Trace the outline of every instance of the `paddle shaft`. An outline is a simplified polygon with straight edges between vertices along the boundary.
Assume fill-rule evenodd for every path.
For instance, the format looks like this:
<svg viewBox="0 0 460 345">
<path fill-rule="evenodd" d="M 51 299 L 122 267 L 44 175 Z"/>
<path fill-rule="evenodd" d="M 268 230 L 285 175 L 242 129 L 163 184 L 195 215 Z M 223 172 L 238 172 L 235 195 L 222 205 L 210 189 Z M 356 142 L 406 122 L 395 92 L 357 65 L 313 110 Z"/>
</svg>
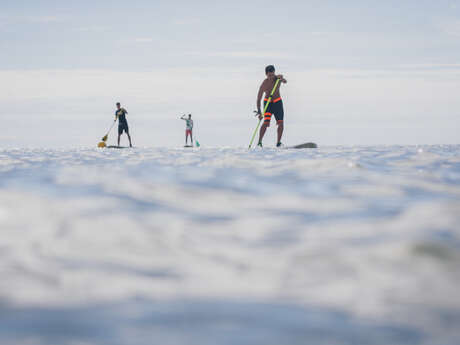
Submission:
<svg viewBox="0 0 460 345">
<path fill-rule="evenodd" d="M 117 120 L 117 118 L 116 118 L 109 129 L 107 133 L 103 138 L 103 141 L 106 141 L 109 133 L 110 133 Z"/>
<path fill-rule="evenodd" d="M 117 119 L 115 119 L 110 128 L 107 134 L 108 135 L 114 126 L 116 122 Z"/>
</svg>

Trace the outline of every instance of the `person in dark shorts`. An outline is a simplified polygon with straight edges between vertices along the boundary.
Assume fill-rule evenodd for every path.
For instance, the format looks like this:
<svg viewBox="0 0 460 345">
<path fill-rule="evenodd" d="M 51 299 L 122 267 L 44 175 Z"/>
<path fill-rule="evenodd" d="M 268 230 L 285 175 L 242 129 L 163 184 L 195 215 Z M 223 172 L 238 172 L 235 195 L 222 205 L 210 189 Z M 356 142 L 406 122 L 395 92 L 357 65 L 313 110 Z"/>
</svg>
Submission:
<svg viewBox="0 0 460 345">
<path fill-rule="evenodd" d="M 257 111 L 260 119 L 264 118 L 264 121 L 260 129 L 259 136 L 258 146 L 262 148 L 262 140 L 265 134 L 267 127 L 269 127 L 272 115 L 274 115 L 278 127 L 277 132 L 277 142 L 276 146 L 278 147 L 282 146 L 281 140 L 284 129 L 284 113 L 283 104 L 280 93 L 281 83 L 287 83 L 287 80 L 281 75 L 275 75 L 275 68 L 272 64 L 265 68 L 265 72 L 267 77 L 260 86 L 257 98 Z M 273 94 L 270 104 L 269 104 L 266 111 L 262 116 L 261 109 L 261 103 L 262 97 L 265 93 L 264 104 L 264 108 L 275 85 L 277 79 L 281 80 Z"/>
<path fill-rule="evenodd" d="M 120 138 L 123 131 L 127 134 L 129 140 L 129 144 L 131 148 L 132 147 L 131 138 L 129 133 L 129 129 L 128 124 L 126 119 L 126 115 L 129 113 L 125 110 L 127 109 L 122 108 L 120 103 L 118 101 L 116 104 L 117 109 L 115 113 L 116 120 L 117 118 L 118 120 L 118 146 L 120 146 Z"/>
</svg>

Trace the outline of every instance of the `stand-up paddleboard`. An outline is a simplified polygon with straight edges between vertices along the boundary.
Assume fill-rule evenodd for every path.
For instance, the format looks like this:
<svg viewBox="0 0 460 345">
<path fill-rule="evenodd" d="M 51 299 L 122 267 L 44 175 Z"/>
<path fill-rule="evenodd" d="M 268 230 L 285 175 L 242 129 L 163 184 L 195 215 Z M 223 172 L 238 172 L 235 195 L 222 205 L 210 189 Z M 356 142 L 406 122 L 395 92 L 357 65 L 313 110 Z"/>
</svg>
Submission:
<svg viewBox="0 0 460 345">
<path fill-rule="evenodd" d="M 190 145 L 184 145 L 184 148 L 191 148 L 194 146 Z"/>
<path fill-rule="evenodd" d="M 305 143 L 293 146 L 288 146 L 284 148 L 288 149 L 299 149 L 312 148 L 316 148 L 318 147 L 316 143 L 308 142 L 309 143 Z"/>
<path fill-rule="evenodd" d="M 121 146 L 112 145 L 105 147 L 108 148 L 121 149 L 128 148 L 132 148 L 134 147 Z"/>
</svg>

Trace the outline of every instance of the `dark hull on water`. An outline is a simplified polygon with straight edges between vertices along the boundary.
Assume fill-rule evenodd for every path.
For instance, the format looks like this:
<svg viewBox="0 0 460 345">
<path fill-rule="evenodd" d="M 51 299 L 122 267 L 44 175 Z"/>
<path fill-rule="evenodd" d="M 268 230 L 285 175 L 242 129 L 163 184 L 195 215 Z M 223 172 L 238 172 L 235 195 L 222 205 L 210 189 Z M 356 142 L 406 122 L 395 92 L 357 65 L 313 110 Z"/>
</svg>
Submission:
<svg viewBox="0 0 460 345">
<path fill-rule="evenodd" d="M 285 147 L 288 149 L 299 149 L 312 148 L 316 148 L 318 147 L 316 143 L 313 143 L 310 142 L 301 144 L 298 145 Z"/>
</svg>

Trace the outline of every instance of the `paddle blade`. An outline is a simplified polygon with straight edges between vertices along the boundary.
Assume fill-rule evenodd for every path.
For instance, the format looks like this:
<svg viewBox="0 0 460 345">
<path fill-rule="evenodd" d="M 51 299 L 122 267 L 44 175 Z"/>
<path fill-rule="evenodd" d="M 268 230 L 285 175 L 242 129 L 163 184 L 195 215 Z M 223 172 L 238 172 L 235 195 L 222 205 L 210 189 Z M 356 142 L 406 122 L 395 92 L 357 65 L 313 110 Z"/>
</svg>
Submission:
<svg viewBox="0 0 460 345">
<path fill-rule="evenodd" d="M 100 142 L 99 141 L 98 146 L 99 148 L 103 148 L 107 146 L 106 145 L 104 141 Z"/>
<path fill-rule="evenodd" d="M 200 147 L 200 145 L 198 141 L 196 139 L 195 144 L 195 146 L 198 147 Z"/>
</svg>

